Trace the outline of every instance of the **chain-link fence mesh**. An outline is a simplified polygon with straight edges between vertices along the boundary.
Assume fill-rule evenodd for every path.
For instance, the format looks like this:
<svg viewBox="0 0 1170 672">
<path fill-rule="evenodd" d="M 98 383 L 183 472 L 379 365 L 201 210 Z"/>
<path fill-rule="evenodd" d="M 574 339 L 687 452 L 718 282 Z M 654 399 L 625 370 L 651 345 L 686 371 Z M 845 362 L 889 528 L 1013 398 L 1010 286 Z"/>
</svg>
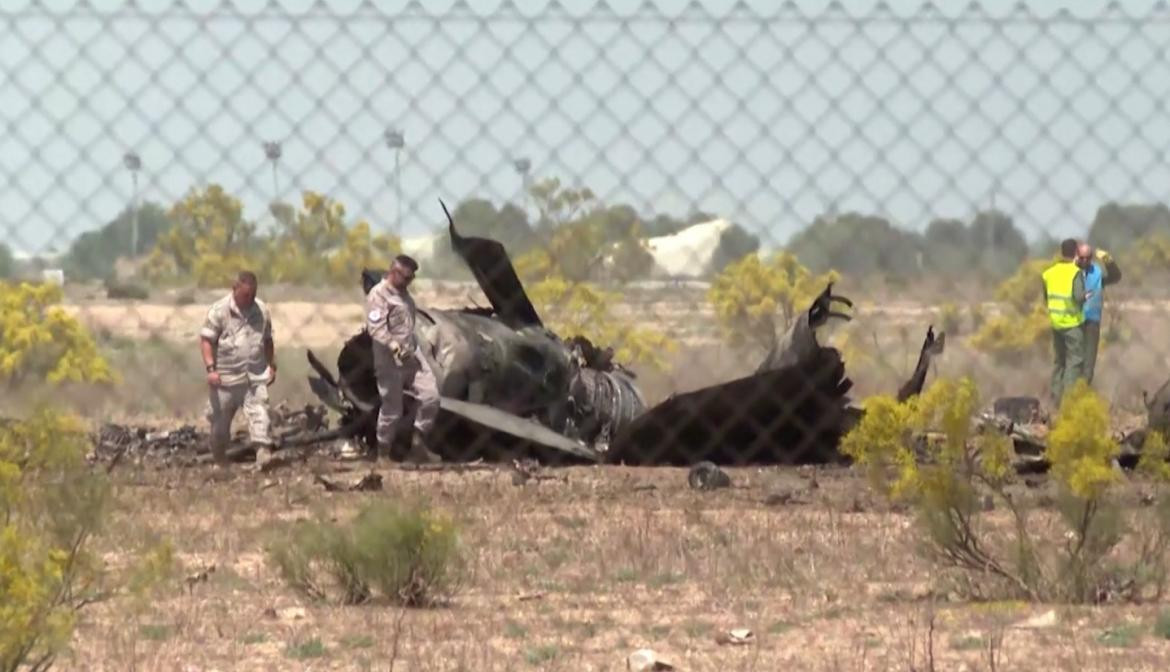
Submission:
<svg viewBox="0 0 1170 672">
<path fill-rule="evenodd" d="M 1112 402 L 1119 428 L 1146 422 L 1143 392 L 1155 392 L 1166 377 L 1164 278 L 1170 263 L 1170 60 L 1168 3 L 1115 2 L 1073 12 L 1030 3 L 936 7 L 928 3 L 620 3 L 207 2 L 186 6 L 13 2 L 0 13 L 5 235 L 0 273 L 31 285 L 6 285 L 1 362 L 13 408 L 48 398 L 106 420 L 207 429 L 208 382 L 197 337 L 242 268 L 254 271 L 273 323 L 277 375 L 267 394 L 277 435 L 342 426 L 375 442 L 379 395 L 370 340 L 356 335 L 387 312 L 362 296 L 400 252 L 416 259 L 421 354 L 445 398 L 428 445 L 447 459 L 468 459 L 507 447 L 540 447 L 545 460 L 570 450 L 638 463 L 832 460 L 865 395 L 913 395 L 934 376 L 972 376 L 987 403 L 996 396 L 1034 396 L 1050 408 L 1056 391 L 1082 373 Z M 1097 246 L 1089 290 L 1105 296 L 1104 309 L 1075 330 L 1053 335 L 1041 278 L 1069 236 Z M 220 357 L 252 346 L 246 321 L 229 311 L 219 323 Z M 502 243 L 519 283 L 510 280 L 482 238 Z M 336 387 L 306 360 L 309 349 L 334 377 Z M 1054 352 L 1067 354 L 1067 380 L 1054 370 Z M 189 452 L 207 451 L 200 439 L 171 444 Z M 60 302 L 75 323 L 42 312 Z M 324 411 L 290 412 L 324 402 Z"/>
</svg>

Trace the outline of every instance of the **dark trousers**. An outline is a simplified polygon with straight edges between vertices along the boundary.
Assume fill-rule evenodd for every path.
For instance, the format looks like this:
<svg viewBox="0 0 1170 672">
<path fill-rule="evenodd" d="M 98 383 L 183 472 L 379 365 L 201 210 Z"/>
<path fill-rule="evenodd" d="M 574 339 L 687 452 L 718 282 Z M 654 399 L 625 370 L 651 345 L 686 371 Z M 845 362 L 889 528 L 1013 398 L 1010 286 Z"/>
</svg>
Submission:
<svg viewBox="0 0 1170 672">
<path fill-rule="evenodd" d="M 1054 405 L 1058 408 L 1064 395 L 1073 385 L 1078 378 L 1084 377 L 1084 333 L 1082 325 L 1067 329 L 1053 330 L 1053 340 L 1054 362 L 1051 383 L 1051 392 Z"/>
<path fill-rule="evenodd" d="M 1101 330 L 1101 323 L 1097 321 L 1087 320 L 1083 323 L 1084 355 L 1083 371 L 1086 381 L 1091 384 L 1093 380 L 1099 347 Z"/>
</svg>

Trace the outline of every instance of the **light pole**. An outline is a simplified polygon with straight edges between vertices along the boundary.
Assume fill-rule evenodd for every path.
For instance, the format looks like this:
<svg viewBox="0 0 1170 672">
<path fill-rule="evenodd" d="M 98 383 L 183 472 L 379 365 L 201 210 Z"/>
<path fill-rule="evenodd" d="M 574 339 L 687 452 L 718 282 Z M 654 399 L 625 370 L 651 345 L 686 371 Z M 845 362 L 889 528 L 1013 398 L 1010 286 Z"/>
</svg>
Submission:
<svg viewBox="0 0 1170 672">
<path fill-rule="evenodd" d="M 400 171 L 400 156 L 405 144 L 404 133 L 398 129 L 387 129 L 384 134 L 384 138 L 388 147 L 394 151 L 395 160 L 394 173 L 396 208 L 395 234 L 401 236 L 402 218 L 402 205 Z"/>
<path fill-rule="evenodd" d="M 277 183 L 277 163 L 282 154 L 280 143 L 275 141 L 265 141 L 263 145 L 266 157 L 272 163 L 273 195 L 272 202 L 276 204 L 279 191 Z"/>
<path fill-rule="evenodd" d="M 527 202 L 529 194 L 529 174 L 531 167 L 531 161 L 526 157 L 518 157 L 513 160 L 513 167 L 521 177 L 522 187 L 522 193 L 521 206 L 527 215 Z"/>
<path fill-rule="evenodd" d="M 123 157 L 123 164 L 131 173 L 133 187 L 131 209 L 131 234 L 130 257 L 132 259 L 136 257 L 138 250 L 138 237 L 139 233 L 138 216 L 138 171 L 141 167 L 141 161 L 139 156 L 135 153 L 131 151 L 125 153 Z"/>
</svg>

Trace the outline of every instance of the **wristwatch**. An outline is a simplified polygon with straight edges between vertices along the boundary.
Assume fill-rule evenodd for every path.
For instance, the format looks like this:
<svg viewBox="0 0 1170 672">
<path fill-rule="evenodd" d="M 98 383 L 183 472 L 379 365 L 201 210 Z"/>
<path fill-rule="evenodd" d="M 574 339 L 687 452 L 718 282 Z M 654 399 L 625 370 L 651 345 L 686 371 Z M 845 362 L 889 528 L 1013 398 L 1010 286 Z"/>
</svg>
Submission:
<svg viewBox="0 0 1170 672">
<path fill-rule="evenodd" d="M 211 372 L 215 370 L 215 364 L 209 364 L 205 366 L 206 372 L 210 373 Z"/>
</svg>

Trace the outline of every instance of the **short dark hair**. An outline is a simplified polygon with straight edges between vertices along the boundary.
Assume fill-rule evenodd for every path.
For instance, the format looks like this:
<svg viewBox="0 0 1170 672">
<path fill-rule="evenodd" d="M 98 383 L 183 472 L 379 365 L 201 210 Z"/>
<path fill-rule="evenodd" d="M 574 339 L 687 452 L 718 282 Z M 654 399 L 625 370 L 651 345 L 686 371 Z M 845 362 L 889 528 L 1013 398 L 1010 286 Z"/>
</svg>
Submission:
<svg viewBox="0 0 1170 672">
<path fill-rule="evenodd" d="M 400 254 L 395 257 L 394 262 L 403 266 L 414 272 L 418 271 L 419 266 L 418 262 L 410 256 L 404 254 Z"/>
<path fill-rule="evenodd" d="M 242 270 L 237 273 L 236 282 L 238 283 L 247 285 L 251 287 L 258 287 L 258 280 L 256 274 L 249 270 Z"/>
<path fill-rule="evenodd" d="M 1079 244 L 1075 239 L 1070 238 L 1062 241 L 1061 246 L 1061 252 L 1064 257 L 1069 258 L 1075 257 L 1077 255 Z"/>
</svg>

